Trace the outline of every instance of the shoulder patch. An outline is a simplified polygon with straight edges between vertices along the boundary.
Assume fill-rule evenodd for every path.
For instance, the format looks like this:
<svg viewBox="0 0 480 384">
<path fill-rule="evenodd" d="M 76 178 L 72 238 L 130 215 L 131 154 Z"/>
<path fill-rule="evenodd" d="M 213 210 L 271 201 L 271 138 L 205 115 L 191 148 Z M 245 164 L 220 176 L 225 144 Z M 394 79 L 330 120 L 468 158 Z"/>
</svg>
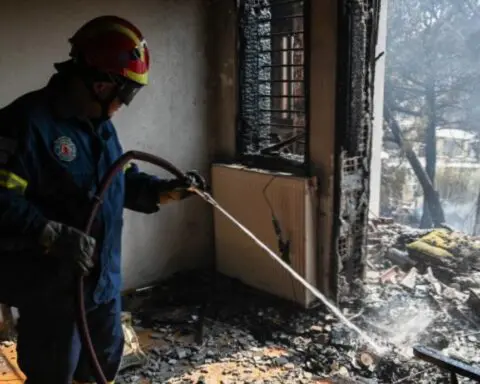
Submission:
<svg viewBox="0 0 480 384">
<path fill-rule="evenodd" d="M 62 161 L 69 162 L 73 161 L 77 155 L 77 150 L 76 146 L 72 140 L 72 139 L 66 136 L 61 136 L 54 141 L 54 152 L 57 157 Z"/>
</svg>

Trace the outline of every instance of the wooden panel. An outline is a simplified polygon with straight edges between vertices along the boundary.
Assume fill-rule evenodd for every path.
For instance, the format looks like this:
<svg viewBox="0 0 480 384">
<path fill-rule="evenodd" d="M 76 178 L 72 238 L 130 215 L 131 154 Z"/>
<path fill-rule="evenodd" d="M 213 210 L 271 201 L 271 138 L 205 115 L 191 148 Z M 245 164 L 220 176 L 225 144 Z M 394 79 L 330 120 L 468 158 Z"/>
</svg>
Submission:
<svg viewBox="0 0 480 384">
<path fill-rule="evenodd" d="M 212 183 L 214 196 L 222 206 L 234 216 L 270 248 L 278 254 L 278 244 L 272 221 L 272 209 L 279 222 L 284 236 L 291 240 L 291 265 L 299 273 L 315 286 L 316 265 L 315 260 L 313 229 L 314 217 L 311 207 L 315 192 L 310 191 L 308 179 L 279 174 L 244 169 L 238 166 L 214 165 L 212 172 Z M 215 211 L 215 234 L 217 267 L 220 272 L 239 279 L 249 285 L 286 299 L 297 302 L 303 306 L 309 306 L 312 296 L 278 264 L 247 236 L 226 219 L 221 213 Z"/>
</svg>

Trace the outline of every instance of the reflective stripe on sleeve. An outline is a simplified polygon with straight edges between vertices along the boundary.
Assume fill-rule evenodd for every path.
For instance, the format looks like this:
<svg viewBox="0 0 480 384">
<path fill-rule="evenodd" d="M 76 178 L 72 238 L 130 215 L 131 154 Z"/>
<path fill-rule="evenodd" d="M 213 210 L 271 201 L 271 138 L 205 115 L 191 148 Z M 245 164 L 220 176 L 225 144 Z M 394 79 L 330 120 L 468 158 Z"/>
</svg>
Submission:
<svg viewBox="0 0 480 384">
<path fill-rule="evenodd" d="M 28 185 L 27 181 L 14 173 L 9 171 L 0 169 L 0 187 L 18 192 L 22 194 L 24 193 Z"/>
</svg>

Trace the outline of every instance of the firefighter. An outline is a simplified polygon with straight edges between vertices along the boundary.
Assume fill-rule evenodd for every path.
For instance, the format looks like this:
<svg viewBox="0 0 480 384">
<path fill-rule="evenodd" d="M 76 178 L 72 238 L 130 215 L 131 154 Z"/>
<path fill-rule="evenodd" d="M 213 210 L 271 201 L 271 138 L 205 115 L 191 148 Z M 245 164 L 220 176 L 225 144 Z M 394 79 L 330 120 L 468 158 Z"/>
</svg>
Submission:
<svg viewBox="0 0 480 384">
<path fill-rule="evenodd" d="M 82 348 L 75 322 L 74 284 L 76 273 L 85 275 L 85 303 L 90 331 L 100 364 L 108 380 L 113 382 L 121 360 L 124 341 L 121 323 L 121 250 L 122 212 L 124 208 L 148 214 L 158 212 L 158 205 L 190 196 L 189 187 L 204 182 L 196 172 L 188 172 L 188 181 L 176 179 L 160 179 L 142 172 L 135 163 L 116 176 L 102 203 L 90 236 L 82 232 L 89 209 L 103 175 L 123 151 L 110 117 L 123 105 L 129 105 L 140 89 L 147 85 L 150 60 L 149 50 L 141 32 L 127 20 L 113 16 L 102 16 L 85 23 L 70 40 L 71 48 L 69 61 L 55 64 L 56 72 L 44 87 L 19 97 L 0 111 L 0 225 L 3 248 L 1 252 L 2 276 L 12 284 L 0 296 L 7 295 L 11 304 L 19 308 L 17 353 L 19 366 L 27 377 L 26 384 L 45 384 L 90 383 L 95 381 L 86 353 Z"/>
</svg>

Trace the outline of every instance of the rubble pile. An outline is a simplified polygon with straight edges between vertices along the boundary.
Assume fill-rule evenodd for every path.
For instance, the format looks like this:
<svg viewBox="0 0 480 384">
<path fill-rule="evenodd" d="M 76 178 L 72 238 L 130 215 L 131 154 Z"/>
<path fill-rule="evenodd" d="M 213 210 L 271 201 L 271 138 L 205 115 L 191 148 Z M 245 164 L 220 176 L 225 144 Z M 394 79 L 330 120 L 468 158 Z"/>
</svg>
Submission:
<svg viewBox="0 0 480 384">
<path fill-rule="evenodd" d="M 207 314 L 203 343 L 197 343 L 198 319 L 201 304 L 210 287 L 202 277 L 181 275 L 148 293 L 146 297 L 133 299 L 134 303 L 126 301 L 126 306 L 137 315 L 137 333 L 142 334 L 146 328 L 153 330 L 147 336 L 153 341 L 147 350 L 148 362 L 145 366 L 123 372 L 118 383 L 136 383 L 145 377 L 151 383 L 249 383 L 255 384 L 280 383 L 324 383 L 323 376 L 338 376 L 338 383 L 349 383 L 351 361 L 371 376 L 371 366 L 361 367 L 342 329 L 338 328 L 336 339 L 331 339 L 330 332 L 336 328 L 336 319 L 318 309 L 302 311 L 292 305 L 263 294 L 225 277 L 217 277 L 216 292 Z M 181 284 L 186 281 L 197 281 L 196 290 Z M 343 345 L 348 345 L 343 354 L 340 350 Z"/>
<path fill-rule="evenodd" d="M 123 371 L 118 383 L 249 383 L 253 384 L 284 383 L 389 383 L 392 376 L 400 378 L 409 377 L 412 368 L 405 367 L 393 357 L 385 356 L 380 358 L 364 347 L 354 335 L 331 315 L 318 308 L 303 311 L 224 278 L 217 285 L 217 293 L 206 316 L 203 343 L 197 343 L 198 316 L 205 291 L 200 284 L 196 291 L 175 282 L 193 281 L 195 277 L 179 276 L 166 285 L 150 291 L 145 297 L 135 297 L 136 304 L 127 301 L 126 306 L 136 314 L 136 331 L 146 347 L 147 364 L 142 367 Z M 324 381 L 330 377 L 334 381 Z"/>
<path fill-rule="evenodd" d="M 478 326 L 478 320 L 473 319 L 480 316 L 480 308 L 478 304 L 480 284 L 480 239 L 446 229 L 434 230 L 418 230 L 396 224 L 387 219 L 371 221 L 368 249 L 367 272 L 364 286 L 367 292 L 362 292 L 363 302 L 373 299 L 374 294 L 391 297 L 398 295 L 407 297 L 403 300 L 398 296 L 391 305 L 403 312 L 399 302 L 414 298 L 417 304 L 422 297 L 425 306 L 442 308 L 444 313 L 462 313 L 462 317 L 474 326 Z"/>
<path fill-rule="evenodd" d="M 370 229 L 366 277 L 361 290 L 355 297 L 351 295 L 342 298 L 343 306 L 359 308 L 361 312 L 356 321 L 357 325 L 380 337 L 392 346 L 395 353 L 405 358 L 411 357 L 411 347 L 418 343 L 438 350 L 446 355 L 476 367 L 480 367 L 480 307 L 479 303 L 480 273 L 480 254 L 479 239 L 445 229 L 437 230 L 419 230 L 396 224 L 387 218 L 370 222 Z M 417 382 L 431 382 L 430 371 L 424 381 L 417 377 Z M 423 241 L 428 245 L 417 246 Z"/>
<path fill-rule="evenodd" d="M 439 257 L 421 254 L 412 244 L 431 235 L 431 231 L 422 231 L 399 225 L 387 220 L 371 221 L 366 280 L 357 283 L 354 290 L 343 294 L 340 301 L 344 315 L 388 350 L 380 356 L 370 349 L 349 329 L 321 306 L 305 311 L 225 277 L 196 272 L 178 275 L 160 286 L 125 299 L 125 308 L 135 315 L 134 323 L 147 355 L 147 362 L 144 366 L 122 371 L 118 383 L 248 383 L 252 384 L 285 383 L 448 383 L 448 373 L 413 357 L 412 346 L 419 344 L 438 349 L 443 353 L 471 365 L 480 367 L 480 328 L 479 303 L 480 273 L 477 239 L 448 231 L 439 233 L 440 238 L 447 232 L 454 240 L 438 239 L 440 248 Z M 201 343 L 199 339 L 199 321 L 204 303 L 208 304 Z"/>
<path fill-rule="evenodd" d="M 448 285 L 453 284 L 456 289 L 463 290 L 480 286 L 480 238 L 472 237 L 446 228 L 431 230 L 421 230 L 397 224 L 388 219 L 377 219 L 370 222 L 369 242 L 368 246 L 369 250 L 368 260 L 370 269 L 375 270 L 382 266 L 396 266 L 406 270 L 415 266 L 423 275 L 430 267 L 436 278 Z"/>
</svg>

